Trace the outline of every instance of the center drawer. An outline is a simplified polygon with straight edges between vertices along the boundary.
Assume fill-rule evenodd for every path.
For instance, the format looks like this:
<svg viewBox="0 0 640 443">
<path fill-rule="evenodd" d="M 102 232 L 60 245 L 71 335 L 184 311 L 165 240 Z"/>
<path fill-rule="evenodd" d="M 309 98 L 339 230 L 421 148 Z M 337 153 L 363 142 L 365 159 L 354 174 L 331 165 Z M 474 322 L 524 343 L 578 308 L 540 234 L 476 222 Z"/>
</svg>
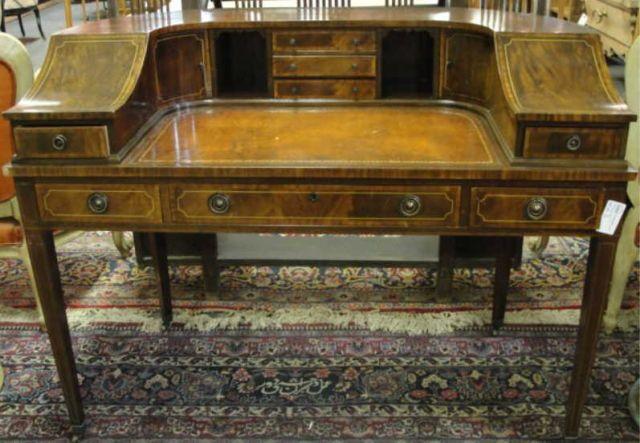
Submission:
<svg viewBox="0 0 640 443">
<path fill-rule="evenodd" d="M 273 56 L 273 77 L 374 77 L 376 72 L 375 56 L 338 55 L 334 56 L 312 56 Z"/>
<path fill-rule="evenodd" d="M 387 226 L 395 221 L 400 226 L 419 225 L 458 226 L 460 187 L 453 186 L 404 188 L 400 187 L 374 187 L 358 189 L 327 186 L 283 186 L 279 188 L 255 186 L 186 186 L 174 185 L 170 189 L 171 215 L 174 222 L 196 224 L 202 223 L 239 224 L 333 225 L 374 226 L 379 223 Z"/>
</svg>

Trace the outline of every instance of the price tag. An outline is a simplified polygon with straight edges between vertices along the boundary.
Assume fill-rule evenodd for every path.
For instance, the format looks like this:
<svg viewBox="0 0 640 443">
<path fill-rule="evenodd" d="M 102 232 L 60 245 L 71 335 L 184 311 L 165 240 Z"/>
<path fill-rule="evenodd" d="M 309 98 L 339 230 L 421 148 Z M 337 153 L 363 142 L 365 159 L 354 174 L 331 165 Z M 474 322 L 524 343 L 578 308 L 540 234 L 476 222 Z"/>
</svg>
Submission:
<svg viewBox="0 0 640 443">
<path fill-rule="evenodd" d="M 583 26 L 587 25 L 588 17 L 586 13 L 582 13 L 577 22 L 578 25 Z"/>
<path fill-rule="evenodd" d="M 617 201 L 609 200 L 606 204 L 600 220 L 600 224 L 597 232 L 609 235 L 613 235 L 617 228 L 626 208 L 626 204 Z"/>
</svg>

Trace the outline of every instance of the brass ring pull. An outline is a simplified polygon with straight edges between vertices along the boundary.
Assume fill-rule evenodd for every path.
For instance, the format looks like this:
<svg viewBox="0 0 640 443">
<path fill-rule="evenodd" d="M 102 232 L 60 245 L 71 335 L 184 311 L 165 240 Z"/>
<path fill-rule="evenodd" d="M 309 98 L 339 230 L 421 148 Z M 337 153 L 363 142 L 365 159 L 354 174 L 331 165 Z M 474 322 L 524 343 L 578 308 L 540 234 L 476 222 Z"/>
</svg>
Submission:
<svg viewBox="0 0 640 443">
<path fill-rule="evenodd" d="M 293 71 L 297 70 L 297 65 L 293 63 L 292 62 L 289 66 L 289 70 Z"/>
<path fill-rule="evenodd" d="M 359 87 L 355 86 L 352 88 L 352 92 L 355 94 L 359 93 L 360 90 Z"/>
<path fill-rule="evenodd" d="M 573 152 L 577 151 L 581 148 L 582 140 L 581 142 L 581 137 L 579 135 L 575 134 L 568 138 L 567 142 L 566 143 L 566 149 Z"/>
<path fill-rule="evenodd" d="M 54 150 L 59 151 L 63 151 L 67 148 L 68 140 L 65 135 L 59 134 L 55 136 L 54 136 L 52 140 L 52 146 Z"/>
<path fill-rule="evenodd" d="M 291 93 L 294 94 L 298 94 L 299 92 L 299 87 L 295 86 L 292 86 L 291 89 Z"/>
<path fill-rule="evenodd" d="M 607 11 L 599 10 L 595 9 L 592 11 L 592 15 L 597 23 L 601 23 L 608 15 Z"/>
<path fill-rule="evenodd" d="M 548 209 L 548 204 L 546 199 L 542 197 L 532 197 L 528 202 L 526 206 L 526 216 L 531 220 L 539 220 L 543 219 L 547 215 Z"/>
<path fill-rule="evenodd" d="M 295 38 L 291 38 L 289 41 L 289 45 L 291 46 L 295 46 L 297 43 L 297 42 Z"/>
<path fill-rule="evenodd" d="M 353 70 L 357 70 L 358 68 L 358 64 L 356 63 L 352 63 L 351 65 L 351 69 Z"/>
<path fill-rule="evenodd" d="M 361 42 L 360 41 L 358 38 L 354 38 L 352 41 L 353 46 L 359 46 Z"/>
<path fill-rule="evenodd" d="M 422 207 L 421 200 L 418 196 L 412 195 L 408 195 L 403 197 L 401 201 L 399 206 L 399 210 L 401 214 L 407 217 L 411 217 L 417 215 L 420 211 Z"/>
<path fill-rule="evenodd" d="M 108 198 L 106 194 L 98 192 L 90 194 L 87 200 L 87 206 L 90 212 L 97 214 L 103 214 L 107 212 L 108 208 Z"/>
<path fill-rule="evenodd" d="M 225 194 L 220 193 L 216 193 L 209 197 L 208 202 L 208 206 L 211 212 L 218 214 L 222 214 L 227 213 L 231 205 L 230 198 Z"/>
</svg>

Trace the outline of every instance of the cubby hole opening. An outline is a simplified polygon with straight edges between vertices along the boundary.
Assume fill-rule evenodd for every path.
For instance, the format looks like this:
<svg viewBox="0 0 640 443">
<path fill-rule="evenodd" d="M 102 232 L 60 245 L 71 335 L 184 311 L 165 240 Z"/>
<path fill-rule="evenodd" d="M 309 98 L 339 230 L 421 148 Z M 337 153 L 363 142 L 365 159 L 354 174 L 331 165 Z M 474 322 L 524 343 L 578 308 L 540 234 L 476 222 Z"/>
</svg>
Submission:
<svg viewBox="0 0 640 443">
<path fill-rule="evenodd" d="M 257 31 L 236 31 L 228 32 L 224 31 L 216 34 L 214 39 L 216 79 L 216 88 L 218 97 L 266 97 L 268 93 L 268 65 L 267 44 L 265 36 Z"/>
<path fill-rule="evenodd" d="M 382 37 L 381 72 L 381 98 L 429 98 L 433 96 L 434 88 L 434 62 L 436 54 L 435 49 L 435 40 L 428 30 L 404 30 L 402 31 L 390 31 Z"/>
</svg>

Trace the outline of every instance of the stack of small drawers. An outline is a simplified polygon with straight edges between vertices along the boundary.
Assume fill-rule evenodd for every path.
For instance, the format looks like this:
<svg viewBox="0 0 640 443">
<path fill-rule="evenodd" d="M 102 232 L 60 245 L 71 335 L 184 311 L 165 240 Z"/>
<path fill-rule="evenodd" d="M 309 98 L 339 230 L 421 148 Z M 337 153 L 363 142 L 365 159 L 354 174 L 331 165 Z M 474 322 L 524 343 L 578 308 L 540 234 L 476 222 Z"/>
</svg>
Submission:
<svg viewBox="0 0 640 443">
<path fill-rule="evenodd" d="M 373 99 L 376 95 L 376 41 L 374 32 L 356 31 L 275 31 L 273 35 L 273 64 L 274 94 L 276 98 L 325 98 L 348 99 Z"/>
</svg>

